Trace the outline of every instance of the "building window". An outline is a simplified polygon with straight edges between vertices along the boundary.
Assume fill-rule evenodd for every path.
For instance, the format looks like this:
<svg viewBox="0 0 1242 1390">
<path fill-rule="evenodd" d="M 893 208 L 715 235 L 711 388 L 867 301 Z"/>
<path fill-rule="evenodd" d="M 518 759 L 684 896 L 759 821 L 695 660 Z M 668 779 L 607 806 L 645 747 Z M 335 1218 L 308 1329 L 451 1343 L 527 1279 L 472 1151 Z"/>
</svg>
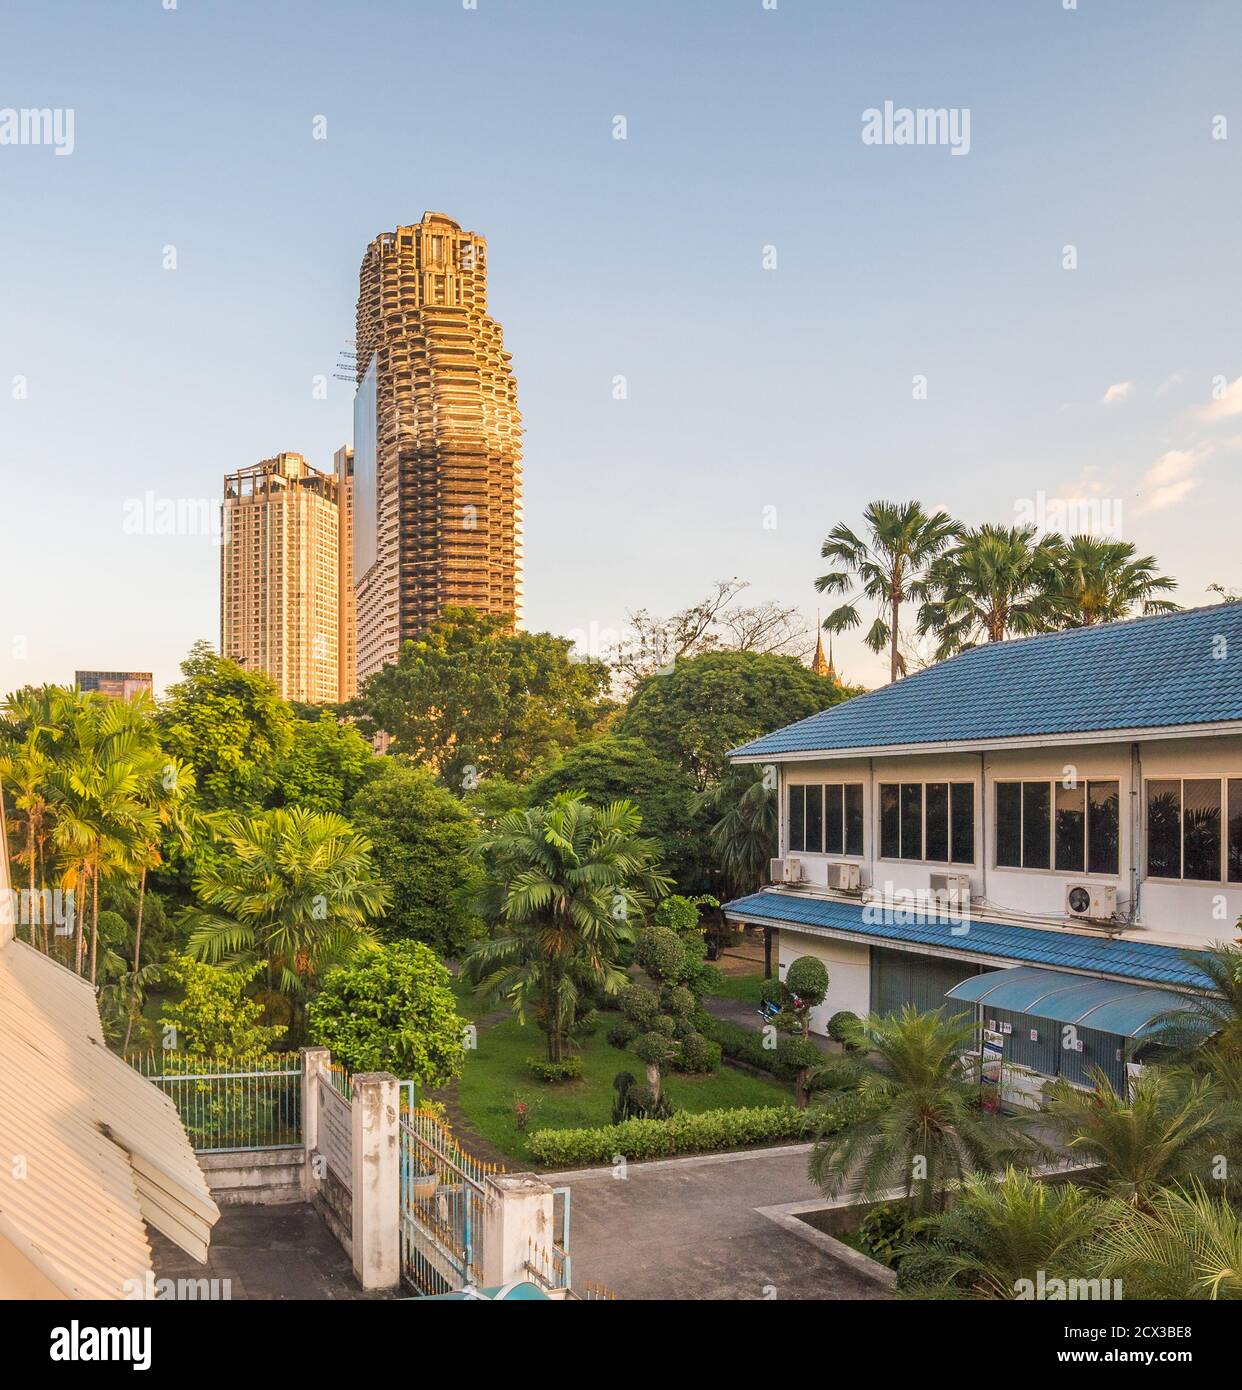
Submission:
<svg viewBox="0 0 1242 1390">
<path fill-rule="evenodd" d="M 1242 779 L 1190 778 L 1149 780 L 1147 786 L 1147 872 L 1149 877 L 1220 882 L 1242 882 Z"/>
<path fill-rule="evenodd" d="M 788 842 L 790 851 L 861 856 L 863 852 L 863 784 L 833 784 L 819 785 L 790 785 L 788 789 Z"/>
<path fill-rule="evenodd" d="M 1083 781 L 1069 787 L 1061 782 L 996 782 L 996 866 L 1115 876 L 1119 873 L 1120 824 L 1119 781 Z"/>
<path fill-rule="evenodd" d="M 974 787 L 972 783 L 882 783 L 879 788 L 880 854 L 882 858 L 942 863 L 974 864 Z"/>
</svg>

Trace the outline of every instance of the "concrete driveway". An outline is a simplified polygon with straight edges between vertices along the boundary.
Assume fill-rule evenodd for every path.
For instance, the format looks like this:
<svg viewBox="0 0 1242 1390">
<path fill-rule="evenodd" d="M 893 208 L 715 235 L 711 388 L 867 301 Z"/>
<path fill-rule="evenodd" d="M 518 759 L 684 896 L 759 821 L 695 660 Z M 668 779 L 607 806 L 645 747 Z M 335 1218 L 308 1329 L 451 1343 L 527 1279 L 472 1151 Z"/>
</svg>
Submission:
<svg viewBox="0 0 1242 1390">
<path fill-rule="evenodd" d="M 724 1154 L 629 1165 L 622 1179 L 609 1169 L 576 1171 L 546 1177 L 555 1186 L 569 1186 L 572 1194 L 571 1243 L 574 1288 L 581 1291 L 588 1281 L 606 1285 L 624 1300 L 801 1300 L 882 1299 L 889 1293 L 826 1251 L 809 1226 L 805 1238 L 786 1228 L 804 1224 L 774 1219 L 759 1209 L 811 1201 L 819 1195 L 806 1176 L 808 1144 L 736 1154 Z"/>
</svg>

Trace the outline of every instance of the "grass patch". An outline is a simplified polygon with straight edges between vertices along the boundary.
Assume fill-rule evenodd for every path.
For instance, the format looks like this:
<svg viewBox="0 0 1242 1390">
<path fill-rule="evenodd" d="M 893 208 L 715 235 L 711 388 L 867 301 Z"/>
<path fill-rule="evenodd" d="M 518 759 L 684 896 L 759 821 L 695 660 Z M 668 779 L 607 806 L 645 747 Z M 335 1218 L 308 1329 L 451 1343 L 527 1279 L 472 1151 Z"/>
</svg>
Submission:
<svg viewBox="0 0 1242 1390">
<path fill-rule="evenodd" d="M 757 1008 L 760 1003 L 760 989 L 765 980 L 761 972 L 753 974 L 724 976 L 719 988 L 713 989 L 712 994 L 717 997 L 753 1004 Z"/>
<path fill-rule="evenodd" d="M 511 1018 L 480 1032 L 477 1049 L 468 1053 L 457 1086 L 458 1101 L 468 1117 L 493 1146 L 519 1166 L 536 1166 L 527 1146 L 527 1137 L 537 1129 L 608 1125 L 613 1098 L 612 1081 L 617 1072 L 628 1071 L 642 1079 L 645 1065 L 632 1052 L 615 1050 L 606 1041 L 604 1029 L 581 1045 L 583 1073 L 580 1079 L 554 1084 L 538 1083 L 527 1069 L 526 1058 L 544 1055 L 544 1034 Z M 724 1108 L 780 1105 L 789 1102 L 791 1091 L 777 1082 L 754 1077 L 724 1066 L 716 1074 L 707 1076 L 672 1075 L 665 1079 L 665 1088 L 676 1109 L 696 1112 Z M 527 1101 L 530 1116 L 526 1131 L 517 1131 L 514 1121 L 516 1091 Z"/>
</svg>

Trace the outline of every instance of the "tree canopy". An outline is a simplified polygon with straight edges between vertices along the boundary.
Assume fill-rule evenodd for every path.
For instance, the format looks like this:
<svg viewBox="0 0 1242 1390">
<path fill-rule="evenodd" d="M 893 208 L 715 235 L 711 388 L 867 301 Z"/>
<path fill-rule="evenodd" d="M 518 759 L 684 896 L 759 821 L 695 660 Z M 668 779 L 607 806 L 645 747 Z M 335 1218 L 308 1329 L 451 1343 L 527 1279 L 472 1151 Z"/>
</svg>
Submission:
<svg viewBox="0 0 1242 1390">
<path fill-rule="evenodd" d="M 585 736 L 597 722 L 611 676 L 603 662 L 572 659 L 572 641 L 549 634 L 514 631 L 505 617 L 450 607 L 419 641 L 405 643 L 396 664 L 385 667 L 368 681 L 354 705 L 363 733 L 387 732 L 393 750 L 426 765 L 457 793 L 472 790 L 482 778 L 495 775 L 525 781 L 538 767 Z"/>
<path fill-rule="evenodd" d="M 658 755 L 686 773 L 700 790 L 720 778 L 727 768 L 728 750 L 760 735 L 819 712 L 854 693 L 826 677 L 819 676 L 793 658 L 777 654 L 733 651 L 709 653 L 678 663 L 670 673 L 650 676 L 640 684 L 616 728 L 621 737 L 639 737 Z"/>
<path fill-rule="evenodd" d="M 389 759 L 383 761 L 382 772 L 357 794 L 352 807 L 352 822 L 370 841 L 376 871 L 388 886 L 392 899 L 380 931 L 386 940 L 408 939 L 428 943 L 444 956 L 455 957 L 481 932 L 481 923 L 470 907 L 469 898 L 478 887 L 479 871 L 467 852 L 478 834 L 475 821 L 461 801 L 436 782 L 429 772 Z"/>
</svg>

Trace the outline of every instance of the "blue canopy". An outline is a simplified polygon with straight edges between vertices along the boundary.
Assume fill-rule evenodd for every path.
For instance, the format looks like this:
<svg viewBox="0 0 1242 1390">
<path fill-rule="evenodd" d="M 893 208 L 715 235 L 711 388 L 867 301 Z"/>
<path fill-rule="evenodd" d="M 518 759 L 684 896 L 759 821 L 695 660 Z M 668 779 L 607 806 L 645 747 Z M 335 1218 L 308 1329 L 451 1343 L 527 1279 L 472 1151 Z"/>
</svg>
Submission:
<svg viewBox="0 0 1242 1390">
<path fill-rule="evenodd" d="M 1129 1039 L 1149 1033 L 1160 1016 L 1187 1008 L 1188 996 L 1168 990 L 1080 976 L 1027 966 L 1021 966 L 972 976 L 951 989 L 946 997 L 1060 1022 L 1076 1024 Z"/>
</svg>

